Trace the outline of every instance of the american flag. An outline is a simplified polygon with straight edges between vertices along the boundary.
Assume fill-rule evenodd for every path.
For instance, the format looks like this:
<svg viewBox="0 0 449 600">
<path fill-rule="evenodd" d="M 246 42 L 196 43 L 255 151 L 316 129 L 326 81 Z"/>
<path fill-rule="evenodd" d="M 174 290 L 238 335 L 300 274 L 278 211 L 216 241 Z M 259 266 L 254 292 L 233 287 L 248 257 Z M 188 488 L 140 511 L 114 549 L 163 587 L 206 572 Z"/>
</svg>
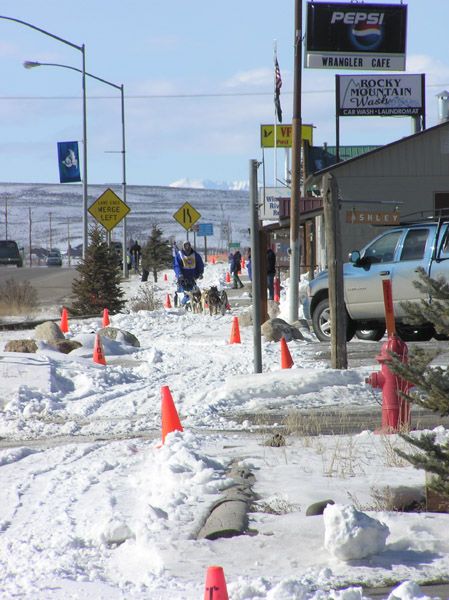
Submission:
<svg viewBox="0 0 449 600">
<path fill-rule="evenodd" d="M 274 100 L 276 113 L 278 122 L 282 124 L 282 112 L 280 102 L 280 92 L 282 85 L 282 80 L 279 66 L 277 58 L 275 60 L 275 91 Z"/>
</svg>

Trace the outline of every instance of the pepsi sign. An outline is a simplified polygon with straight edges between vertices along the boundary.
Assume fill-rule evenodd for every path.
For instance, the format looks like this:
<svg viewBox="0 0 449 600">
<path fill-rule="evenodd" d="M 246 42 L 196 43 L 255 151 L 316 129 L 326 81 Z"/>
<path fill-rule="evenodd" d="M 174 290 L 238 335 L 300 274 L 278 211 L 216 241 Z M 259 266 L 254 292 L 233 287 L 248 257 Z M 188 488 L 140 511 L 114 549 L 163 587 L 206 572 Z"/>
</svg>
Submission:
<svg viewBox="0 0 449 600">
<path fill-rule="evenodd" d="M 305 67 L 312 68 L 383 70 L 405 71 L 406 31 L 407 5 L 336 3 L 308 2 L 307 7 L 307 22 Z"/>
</svg>

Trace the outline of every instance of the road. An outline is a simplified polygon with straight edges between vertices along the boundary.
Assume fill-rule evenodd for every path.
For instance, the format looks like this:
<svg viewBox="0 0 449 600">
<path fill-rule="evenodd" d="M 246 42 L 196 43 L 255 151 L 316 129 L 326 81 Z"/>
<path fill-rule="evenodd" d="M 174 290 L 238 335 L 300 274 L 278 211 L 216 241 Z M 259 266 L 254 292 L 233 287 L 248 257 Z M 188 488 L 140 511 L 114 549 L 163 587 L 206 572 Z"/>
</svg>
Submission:
<svg viewBox="0 0 449 600">
<path fill-rule="evenodd" d="M 20 268 L 9 266 L 2 266 L 0 269 L 0 286 L 4 285 L 6 281 L 12 279 L 19 283 L 27 281 L 37 290 L 40 308 L 44 308 L 47 306 L 61 306 L 70 302 L 71 290 L 72 281 L 78 273 L 75 268 L 60 267 L 26 267 Z"/>
</svg>

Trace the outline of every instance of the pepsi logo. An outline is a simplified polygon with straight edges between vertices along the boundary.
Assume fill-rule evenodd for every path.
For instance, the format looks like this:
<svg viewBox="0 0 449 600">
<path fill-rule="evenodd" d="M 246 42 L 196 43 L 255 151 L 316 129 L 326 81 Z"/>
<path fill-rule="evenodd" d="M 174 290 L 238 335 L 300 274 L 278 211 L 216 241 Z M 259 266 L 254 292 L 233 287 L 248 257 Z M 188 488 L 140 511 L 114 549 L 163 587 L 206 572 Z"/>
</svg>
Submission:
<svg viewBox="0 0 449 600">
<path fill-rule="evenodd" d="M 373 51 L 377 49 L 381 43 L 383 38 L 383 30 L 381 26 L 373 24 L 369 24 L 362 22 L 349 27 L 349 38 L 356 49 L 364 51 Z"/>
</svg>

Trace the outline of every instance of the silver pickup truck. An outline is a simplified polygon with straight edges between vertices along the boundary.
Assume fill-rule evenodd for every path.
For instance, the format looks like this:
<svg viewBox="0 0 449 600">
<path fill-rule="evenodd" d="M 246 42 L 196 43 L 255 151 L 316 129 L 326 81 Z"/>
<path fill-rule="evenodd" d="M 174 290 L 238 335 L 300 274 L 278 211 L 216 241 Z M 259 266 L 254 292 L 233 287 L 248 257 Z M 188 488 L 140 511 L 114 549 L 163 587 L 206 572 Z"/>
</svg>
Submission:
<svg viewBox="0 0 449 600">
<path fill-rule="evenodd" d="M 380 340 L 385 332 L 385 314 L 383 296 L 382 279 L 389 278 L 392 282 L 393 304 L 398 334 L 406 341 L 428 340 L 432 337 L 438 337 L 430 323 L 424 323 L 419 327 L 407 325 L 404 321 L 406 315 L 401 305 L 403 301 L 419 301 L 422 296 L 413 283 L 418 279 L 417 270 L 421 266 L 429 276 L 435 279 L 442 276 L 449 280 L 449 222 L 431 221 L 395 227 L 383 232 L 360 251 L 350 252 L 350 262 L 344 264 L 344 291 L 345 307 L 340 308 L 347 311 L 347 339 L 350 340 L 355 334 L 362 339 Z M 327 271 L 323 271 L 309 283 L 306 298 L 303 305 L 305 318 L 311 321 L 315 333 L 320 341 L 330 341 L 328 277 Z"/>
</svg>

